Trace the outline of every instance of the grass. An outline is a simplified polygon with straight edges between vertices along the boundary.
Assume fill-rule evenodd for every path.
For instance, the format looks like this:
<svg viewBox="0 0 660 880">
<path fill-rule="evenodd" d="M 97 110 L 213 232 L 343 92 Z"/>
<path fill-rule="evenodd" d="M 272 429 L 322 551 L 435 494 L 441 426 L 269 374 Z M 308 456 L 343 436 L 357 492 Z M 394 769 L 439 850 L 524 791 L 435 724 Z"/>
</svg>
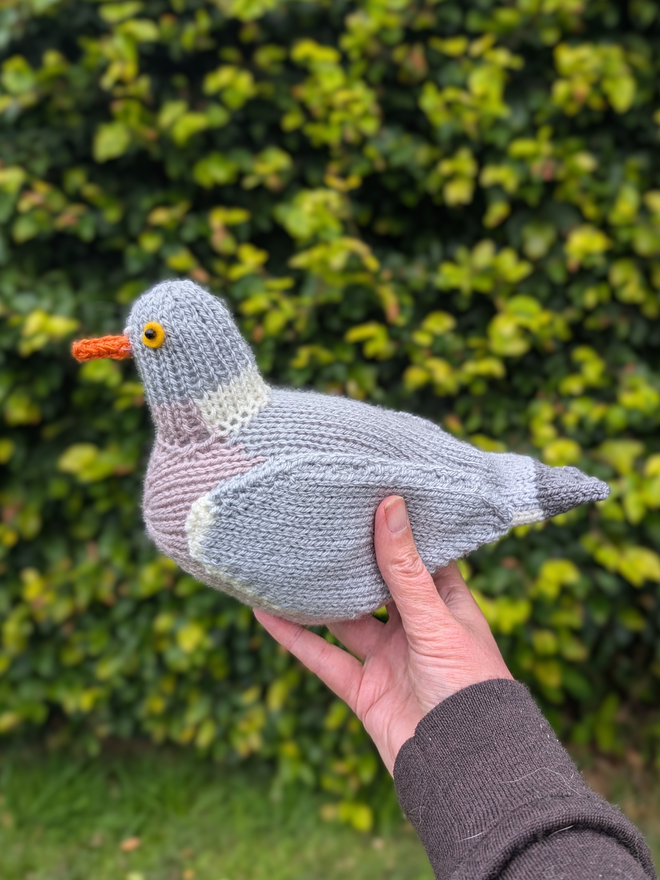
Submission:
<svg viewBox="0 0 660 880">
<path fill-rule="evenodd" d="M 305 789 L 288 792 L 281 800 L 273 800 L 267 771 L 231 771 L 204 763 L 191 755 L 153 750 L 129 754 L 106 754 L 90 761 L 33 751 L 0 751 L 0 877 L 4 880 L 267 880 L 346 880 L 433 880 L 423 848 L 408 825 L 401 823 L 374 836 L 320 820 L 324 798 Z M 622 808 L 646 835 L 657 863 L 660 859 L 660 779 L 633 765 L 615 767 L 603 761 L 590 761 L 585 772 L 591 785 Z"/>
<path fill-rule="evenodd" d="M 88 761 L 38 754 L 0 753 L 0 877 L 4 880 L 264 880 L 332 880 L 350 877 L 373 880 L 433 880 L 424 850 L 412 831 L 401 822 L 386 835 L 365 835 L 339 824 L 321 821 L 320 810 L 326 799 L 305 789 L 287 793 L 279 802 L 271 799 L 269 777 L 253 772 L 229 772 L 185 754 L 150 751 L 143 755 L 107 756 Z"/>
</svg>

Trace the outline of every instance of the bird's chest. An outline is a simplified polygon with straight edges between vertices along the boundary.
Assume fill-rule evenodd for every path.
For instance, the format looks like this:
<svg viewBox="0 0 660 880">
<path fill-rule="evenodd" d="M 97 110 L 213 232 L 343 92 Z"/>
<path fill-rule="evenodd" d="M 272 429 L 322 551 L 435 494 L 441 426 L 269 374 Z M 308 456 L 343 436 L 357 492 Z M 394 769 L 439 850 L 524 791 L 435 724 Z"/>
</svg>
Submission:
<svg viewBox="0 0 660 880">
<path fill-rule="evenodd" d="M 264 459 L 250 458 L 241 445 L 229 445 L 221 440 L 208 440 L 202 443 L 192 443 L 182 446 L 165 443 L 157 438 L 150 459 L 145 477 L 143 499 L 143 516 L 148 533 L 160 551 L 173 559 L 184 568 L 189 569 L 188 542 L 185 527 L 186 519 L 194 502 L 222 482 L 249 470 Z"/>
</svg>

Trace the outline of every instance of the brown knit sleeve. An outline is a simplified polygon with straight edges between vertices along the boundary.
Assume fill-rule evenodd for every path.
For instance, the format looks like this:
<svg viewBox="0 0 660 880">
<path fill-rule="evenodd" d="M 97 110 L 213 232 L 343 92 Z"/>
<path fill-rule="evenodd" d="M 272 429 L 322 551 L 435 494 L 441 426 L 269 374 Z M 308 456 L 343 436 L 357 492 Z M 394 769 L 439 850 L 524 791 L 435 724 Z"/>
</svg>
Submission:
<svg viewBox="0 0 660 880">
<path fill-rule="evenodd" d="M 589 878 L 643 880 L 656 877 L 650 853 L 639 831 L 618 810 L 591 791 L 522 683 L 506 680 L 491 680 L 463 689 L 440 704 L 421 720 L 413 737 L 403 744 L 395 762 L 394 779 L 401 806 L 422 840 L 438 880 L 516 880 L 547 877 L 577 880 Z"/>
</svg>

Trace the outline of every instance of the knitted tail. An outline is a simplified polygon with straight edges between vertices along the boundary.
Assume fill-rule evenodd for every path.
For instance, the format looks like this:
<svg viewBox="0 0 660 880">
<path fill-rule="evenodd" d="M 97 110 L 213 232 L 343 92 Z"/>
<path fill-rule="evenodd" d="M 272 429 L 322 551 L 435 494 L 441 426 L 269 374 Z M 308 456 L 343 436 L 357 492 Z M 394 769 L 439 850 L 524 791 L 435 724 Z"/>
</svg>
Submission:
<svg viewBox="0 0 660 880">
<path fill-rule="evenodd" d="M 596 478 L 587 476 L 575 467 L 553 467 L 534 461 L 534 480 L 536 503 L 531 510 L 518 510 L 514 515 L 514 526 L 545 520 L 570 510 L 580 504 L 605 500 L 611 491 L 606 483 Z"/>
<path fill-rule="evenodd" d="M 545 520 L 585 503 L 603 500 L 609 496 L 609 487 L 603 481 L 586 475 L 574 467 L 550 467 L 528 457 L 507 453 L 490 453 L 491 461 L 499 475 L 500 487 L 505 499 L 513 510 L 512 526 L 524 525 Z"/>
<path fill-rule="evenodd" d="M 544 518 L 549 518 L 569 510 L 581 504 L 603 500 L 608 497 L 610 490 L 606 483 L 594 477 L 589 477 L 574 467 L 552 467 L 535 462 L 535 480 L 539 507 L 544 511 Z"/>
</svg>

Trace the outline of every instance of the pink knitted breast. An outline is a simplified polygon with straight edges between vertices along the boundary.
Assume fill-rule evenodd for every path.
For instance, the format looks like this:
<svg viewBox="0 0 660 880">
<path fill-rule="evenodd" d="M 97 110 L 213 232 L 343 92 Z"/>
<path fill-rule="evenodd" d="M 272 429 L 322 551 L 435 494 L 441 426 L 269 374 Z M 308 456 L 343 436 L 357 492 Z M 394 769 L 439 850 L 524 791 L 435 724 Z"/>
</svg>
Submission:
<svg viewBox="0 0 660 880">
<path fill-rule="evenodd" d="M 265 460 L 260 457 L 249 458 L 241 445 L 230 446 L 219 439 L 208 439 L 202 442 L 177 446 L 164 442 L 157 436 L 145 476 L 143 502 L 143 514 L 148 533 L 160 551 L 173 559 L 184 569 L 200 579 L 208 581 L 208 575 L 198 563 L 190 559 L 185 524 L 190 508 L 195 501 L 223 481 L 248 471 Z"/>
</svg>

